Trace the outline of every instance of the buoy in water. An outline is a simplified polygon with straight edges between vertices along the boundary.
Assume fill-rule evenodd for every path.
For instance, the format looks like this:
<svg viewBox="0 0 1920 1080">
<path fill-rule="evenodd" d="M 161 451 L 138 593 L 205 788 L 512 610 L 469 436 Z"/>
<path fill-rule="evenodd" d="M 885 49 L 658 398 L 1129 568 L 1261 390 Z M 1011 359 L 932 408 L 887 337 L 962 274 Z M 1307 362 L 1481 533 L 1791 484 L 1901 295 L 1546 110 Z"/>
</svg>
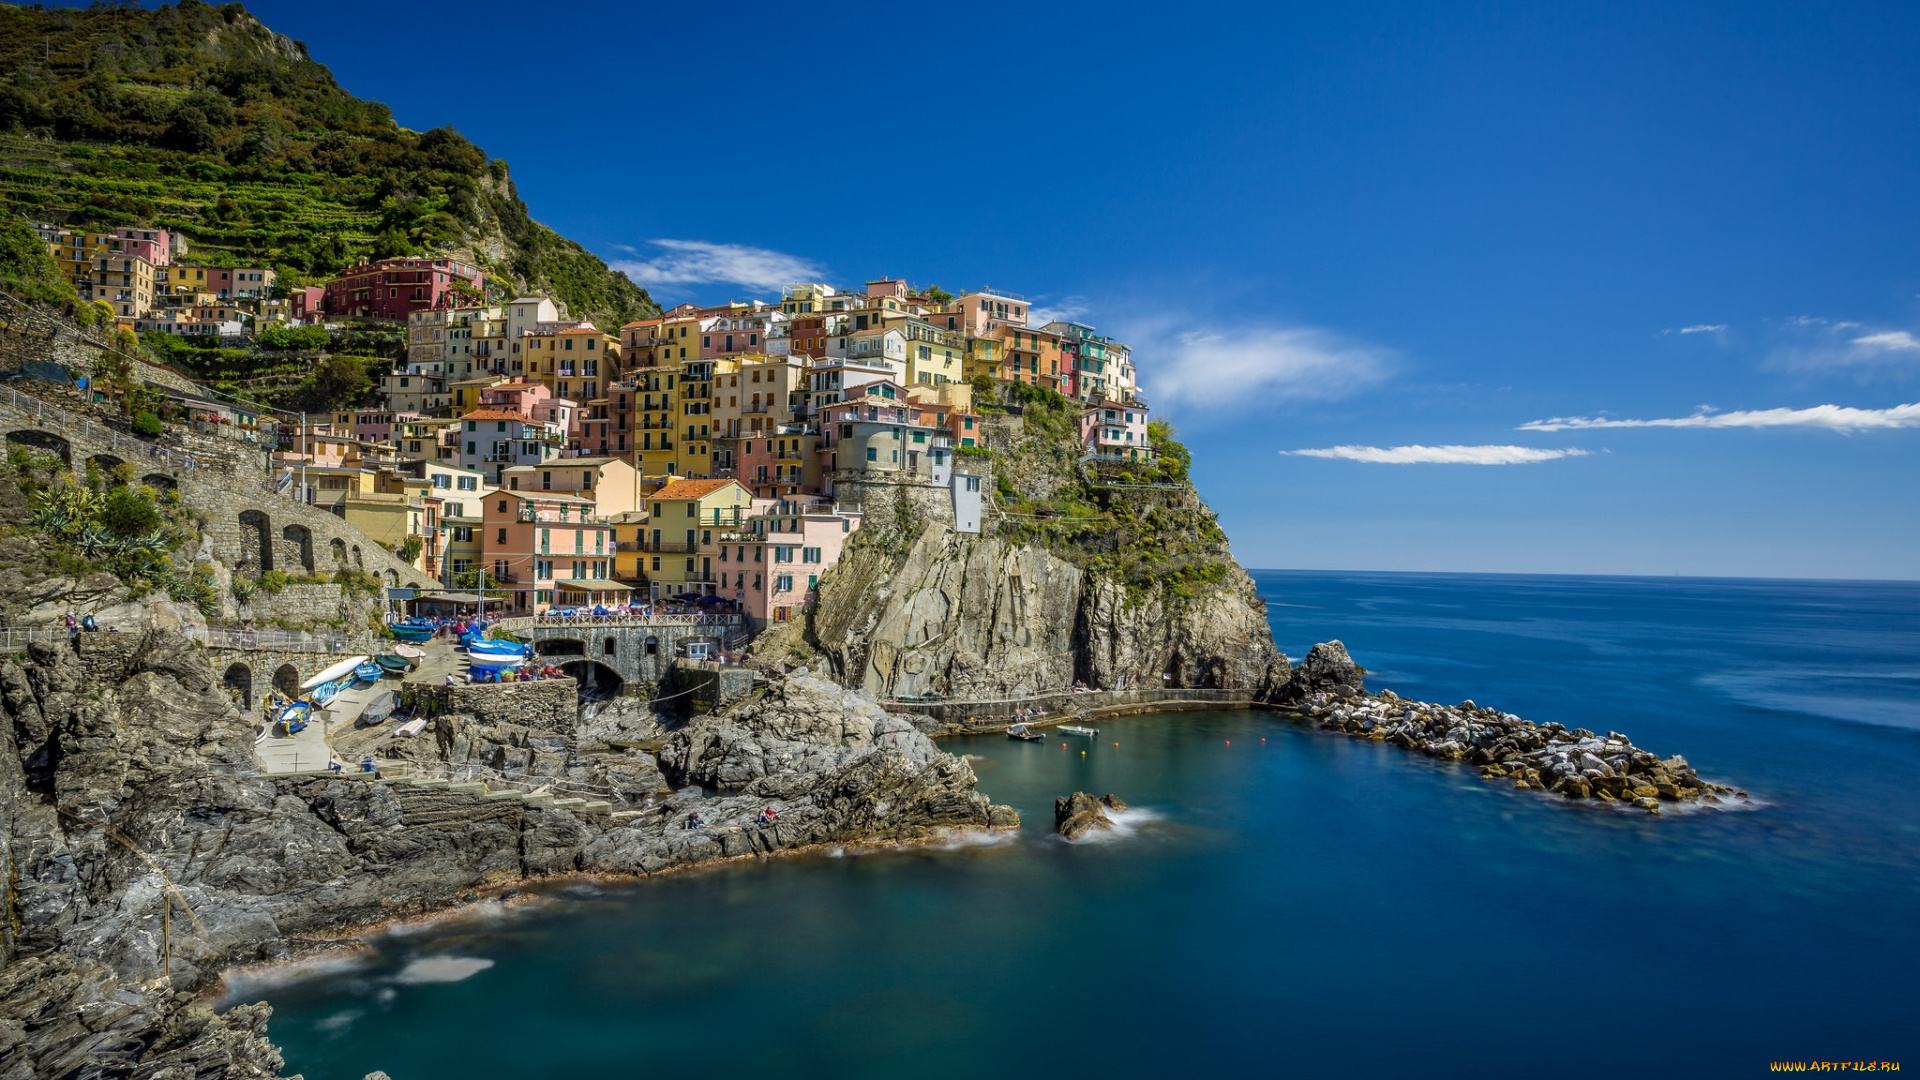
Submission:
<svg viewBox="0 0 1920 1080">
<path fill-rule="evenodd" d="M 1226 739 L 1225 743 L 1226 747 L 1231 745 L 1231 741 Z"/>
<path fill-rule="evenodd" d="M 1083 750 L 1083 751 L 1080 752 L 1080 756 L 1085 757 L 1087 752 Z"/>
</svg>

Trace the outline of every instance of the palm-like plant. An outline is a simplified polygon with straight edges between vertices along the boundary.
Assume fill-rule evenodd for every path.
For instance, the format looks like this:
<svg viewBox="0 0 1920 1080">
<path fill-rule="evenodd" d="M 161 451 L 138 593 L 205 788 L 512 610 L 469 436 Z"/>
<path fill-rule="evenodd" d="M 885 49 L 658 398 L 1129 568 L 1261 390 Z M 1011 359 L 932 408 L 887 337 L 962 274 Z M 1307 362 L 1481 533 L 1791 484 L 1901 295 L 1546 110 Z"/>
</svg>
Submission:
<svg viewBox="0 0 1920 1080">
<path fill-rule="evenodd" d="M 108 531 L 95 524 L 89 523 L 80 530 L 76 539 L 76 543 L 84 557 L 90 559 L 99 559 L 118 550 L 120 544 Z"/>
</svg>

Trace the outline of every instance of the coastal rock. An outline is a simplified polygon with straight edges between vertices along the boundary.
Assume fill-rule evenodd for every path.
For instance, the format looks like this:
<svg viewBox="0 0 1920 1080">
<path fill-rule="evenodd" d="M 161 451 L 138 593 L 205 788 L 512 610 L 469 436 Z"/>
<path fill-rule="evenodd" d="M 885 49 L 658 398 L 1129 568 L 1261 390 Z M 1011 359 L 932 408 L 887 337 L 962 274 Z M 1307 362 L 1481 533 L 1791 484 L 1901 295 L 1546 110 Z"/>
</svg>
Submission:
<svg viewBox="0 0 1920 1080">
<path fill-rule="evenodd" d="M 1112 821 L 1108 812 L 1128 809 L 1127 804 L 1116 796 L 1109 794 L 1097 799 L 1083 791 L 1057 798 L 1055 808 L 1055 832 L 1069 840 L 1079 839 L 1094 829 L 1112 829 Z"/>
<path fill-rule="evenodd" d="M 1387 692 L 1371 697 L 1358 688 L 1363 673 L 1338 641 L 1316 645 L 1288 685 L 1297 715 L 1322 728 L 1380 741 L 1442 759 L 1463 760 L 1476 766 L 1484 778 L 1511 781 L 1515 790 L 1547 790 L 1568 799 L 1622 803 L 1657 813 L 1661 801 L 1717 800 L 1734 789 L 1704 781 L 1684 758 L 1676 755 L 1663 759 L 1634 746 L 1625 734 L 1609 731 L 1605 736 L 1551 722 L 1539 724 L 1467 701 L 1455 707 L 1407 700 Z"/>
</svg>

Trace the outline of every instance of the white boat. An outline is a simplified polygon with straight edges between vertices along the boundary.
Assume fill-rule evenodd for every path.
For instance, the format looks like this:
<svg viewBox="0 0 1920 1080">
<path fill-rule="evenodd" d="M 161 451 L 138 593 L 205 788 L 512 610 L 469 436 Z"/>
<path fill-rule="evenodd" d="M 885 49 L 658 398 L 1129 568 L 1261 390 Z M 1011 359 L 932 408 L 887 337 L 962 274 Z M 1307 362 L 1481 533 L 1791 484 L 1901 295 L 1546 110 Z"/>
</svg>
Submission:
<svg viewBox="0 0 1920 1080">
<path fill-rule="evenodd" d="M 427 718 L 418 718 L 400 726 L 394 733 L 396 737 L 411 738 L 420 734 L 424 729 L 427 723 Z"/>
<path fill-rule="evenodd" d="M 1096 737 L 1099 733 L 1097 728 L 1062 724 L 1055 728 L 1060 732 L 1089 737 Z"/>
<path fill-rule="evenodd" d="M 334 682 L 352 673 L 357 666 L 370 660 L 369 655 L 357 655 L 330 666 L 300 685 L 302 690 L 312 690 L 326 683 Z"/>
</svg>

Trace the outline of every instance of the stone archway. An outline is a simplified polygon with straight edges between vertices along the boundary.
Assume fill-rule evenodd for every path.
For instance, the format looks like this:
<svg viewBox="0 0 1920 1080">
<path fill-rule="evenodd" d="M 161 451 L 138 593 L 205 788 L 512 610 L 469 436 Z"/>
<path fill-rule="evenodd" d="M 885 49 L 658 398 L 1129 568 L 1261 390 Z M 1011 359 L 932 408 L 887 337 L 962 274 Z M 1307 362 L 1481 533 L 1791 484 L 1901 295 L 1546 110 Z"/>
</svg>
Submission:
<svg viewBox="0 0 1920 1080">
<path fill-rule="evenodd" d="M 334 564 L 339 568 L 345 568 L 348 562 L 346 545 L 342 539 L 335 537 L 329 541 L 329 548 Z"/>
<path fill-rule="evenodd" d="M 390 568 L 382 572 L 382 576 L 388 588 L 390 589 L 398 587 L 398 573 Z"/>
<path fill-rule="evenodd" d="M 579 695 L 584 700 L 597 700 L 619 696 L 624 690 L 625 680 L 617 670 L 598 661 L 580 658 L 563 661 L 558 665 L 564 673 L 576 679 L 579 685 Z"/>
<path fill-rule="evenodd" d="M 606 636 L 602 642 L 601 652 L 603 656 L 610 657 L 618 657 L 618 640 L 616 636 Z"/>
<path fill-rule="evenodd" d="M 312 573 L 315 569 L 312 534 L 306 526 L 298 524 L 289 524 L 282 531 L 282 538 L 292 546 L 295 556 L 308 573 Z"/>
<path fill-rule="evenodd" d="M 72 462 L 71 445 L 67 439 L 52 433 L 35 429 L 21 429 L 6 433 L 6 440 L 10 443 L 14 443 L 40 450 L 52 452 L 70 466 Z"/>
<path fill-rule="evenodd" d="M 261 511 L 250 509 L 239 513 L 238 518 L 241 529 L 241 549 L 238 564 L 239 568 L 253 568 L 258 574 L 273 571 L 273 537 L 270 518 Z"/>
<path fill-rule="evenodd" d="M 245 662 L 235 662 L 228 667 L 222 677 L 222 685 L 232 690 L 238 691 L 238 699 L 240 707 L 243 711 L 251 712 L 254 707 L 253 690 L 253 680 L 251 668 Z"/>
<path fill-rule="evenodd" d="M 109 474 L 115 469 L 125 464 L 124 460 L 108 453 L 96 453 L 87 458 L 88 463 L 93 464 L 102 474 Z"/>
<path fill-rule="evenodd" d="M 362 551 L 359 545 L 354 545 L 351 549 L 353 565 L 354 569 L 364 569 L 364 561 Z"/>
<path fill-rule="evenodd" d="M 293 699 L 299 696 L 302 679 L 296 666 L 289 662 L 281 665 L 276 670 L 273 677 L 273 687 L 286 698 Z"/>
<path fill-rule="evenodd" d="M 177 481 L 171 476 L 160 473 L 150 473 L 140 478 L 142 482 L 151 486 L 158 490 L 170 490 L 177 489 Z"/>
</svg>

